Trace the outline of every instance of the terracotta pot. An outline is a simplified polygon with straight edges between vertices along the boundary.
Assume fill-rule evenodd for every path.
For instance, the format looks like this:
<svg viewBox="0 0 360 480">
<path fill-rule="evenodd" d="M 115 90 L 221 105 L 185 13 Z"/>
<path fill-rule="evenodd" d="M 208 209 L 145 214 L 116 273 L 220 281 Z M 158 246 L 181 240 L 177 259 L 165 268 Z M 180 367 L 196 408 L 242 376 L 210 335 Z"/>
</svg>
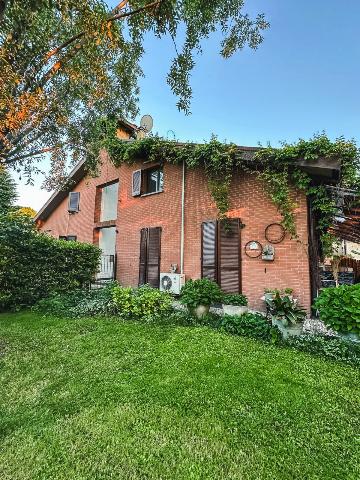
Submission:
<svg viewBox="0 0 360 480">
<path fill-rule="evenodd" d="M 224 304 L 222 305 L 224 314 L 231 315 L 241 315 L 248 312 L 248 307 L 246 306 L 228 305 Z"/>
<path fill-rule="evenodd" d="M 209 313 L 210 306 L 208 305 L 200 305 L 192 309 L 191 313 L 200 319 Z"/>
</svg>

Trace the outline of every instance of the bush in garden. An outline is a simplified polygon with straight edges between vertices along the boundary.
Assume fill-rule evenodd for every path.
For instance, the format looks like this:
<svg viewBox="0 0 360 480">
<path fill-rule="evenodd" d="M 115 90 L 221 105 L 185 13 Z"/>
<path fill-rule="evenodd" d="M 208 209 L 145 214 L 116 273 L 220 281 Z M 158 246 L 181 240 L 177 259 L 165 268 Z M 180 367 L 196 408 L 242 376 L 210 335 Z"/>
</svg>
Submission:
<svg viewBox="0 0 360 480">
<path fill-rule="evenodd" d="M 51 316 L 68 317 L 72 318 L 90 316 L 99 316 L 114 315 L 117 310 L 113 301 L 113 294 L 114 282 L 101 288 L 93 289 L 80 289 L 66 293 L 57 293 L 53 294 L 47 298 L 39 300 L 32 310 L 42 313 L 47 316 Z"/>
<path fill-rule="evenodd" d="M 314 335 L 308 334 L 305 335 L 289 337 L 285 342 L 286 346 L 328 359 L 345 362 L 356 366 L 360 366 L 360 343 L 346 340 L 342 338 L 325 335 Z"/>
<path fill-rule="evenodd" d="M 219 287 L 216 283 L 205 278 L 201 279 L 193 280 L 192 279 L 188 280 L 182 288 L 181 291 L 180 302 L 185 305 L 191 310 L 194 309 L 200 305 L 208 306 L 214 303 L 221 302 L 223 298 L 223 294 Z"/>
<path fill-rule="evenodd" d="M 242 306 L 247 306 L 248 304 L 248 300 L 246 296 L 242 294 L 224 294 L 223 299 L 223 304 L 227 305 Z"/>
<path fill-rule="evenodd" d="M 333 329 L 333 330 L 344 333 L 360 333 L 360 284 L 354 285 L 343 285 L 336 287 L 331 287 L 323 289 L 315 301 L 314 306 L 319 312 L 320 318 L 325 324 Z"/>
<path fill-rule="evenodd" d="M 116 286 L 113 290 L 113 298 L 118 314 L 124 317 L 145 320 L 160 318 L 172 312 L 172 298 L 170 294 L 151 287 L 147 285 L 134 289 L 127 287 Z"/>
<path fill-rule="evenodd" d="M 99 264 L 100 250 L 95 245 L 76 242 L 69 242 L 55 239 L 37 230 L 31 218 L 21 215 L 14 215 L 9 213 L 0 217 L 0 309 L 18 309 L 22 307 L 32 305 L 41 298 L 47 297 L 51 294 L 71 291 L 80 288 L 92 280 Z"/>
<path fill-rule="evenodd" d="M 272 342 L 280 341 L 281 335 L 277 327 L 273 327 L 271 324 L 263 315 L 254 313 L 245 313 L 241 315 L 224 315 L 220 321 L 218 327 L 221 330 L 234 335 L 238 335 L 255 338 Z"/>
</svg>

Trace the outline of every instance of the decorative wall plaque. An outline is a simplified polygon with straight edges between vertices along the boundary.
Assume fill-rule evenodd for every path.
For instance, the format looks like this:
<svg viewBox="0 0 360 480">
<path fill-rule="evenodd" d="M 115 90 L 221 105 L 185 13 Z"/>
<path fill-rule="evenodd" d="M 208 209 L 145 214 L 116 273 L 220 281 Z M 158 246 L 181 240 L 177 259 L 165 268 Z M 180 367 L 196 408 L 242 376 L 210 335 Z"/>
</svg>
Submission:
<svg viewBox="0 0 360 480">
<path fill-rule="evenodd" d="M 245 253 L 248 257 L 253 258 L 257 258 L 261 256 L 263 249 L 261 243 L 255 240 L 250 240 L 252 241 L 247 242 L 245 246 Z"/>
<path fill-rule="evenodd" d="M 269 225 L 268 225 L 265 230 L 265 237 L 267 241 L 273 244 L 275 244 L 279 243 L 283 241 L 286 233 L 284 228 L 281 224 L 277 223 L 273 223 Z"/>
</svg>

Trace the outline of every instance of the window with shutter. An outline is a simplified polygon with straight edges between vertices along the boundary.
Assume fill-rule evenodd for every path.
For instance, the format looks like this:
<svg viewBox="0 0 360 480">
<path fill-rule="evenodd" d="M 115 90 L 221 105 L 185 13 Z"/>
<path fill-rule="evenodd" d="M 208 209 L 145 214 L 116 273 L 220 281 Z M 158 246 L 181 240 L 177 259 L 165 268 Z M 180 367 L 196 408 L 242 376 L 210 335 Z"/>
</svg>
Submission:
<svg viewBox="0 0 360 480">
<path fill-rule="evenodd" d="M 210 221 L 202 223 L 202 249 L 201 264 L 202 278 L 207 278 L 218 283 L 224 292 L 229 293 L 239 293 L 241 290 L 241 253 L 240 230 L 240 219 L 228 219 L 225 226 L 224 222 L 216 221 Z"/>
<path fill-rule="evenodd" d="M 140 247 L 139 270 L 139 285 L 148 284 L 155 288 L 159 288 L 160 266 L 161 236 L 161 227 L 156 227 L 152 228 L 145 228 L 140 231 Z"/>
<path fill-rule="evenodd" d="M 240 243 L 240 236 L 239 219 L 228 219 L 225 227 L 224 222 L 219 222 L 218 229 L 218 281 L 222 290 L 227 293 L 240 293 L 240 262 L 241 258 Z"/>
<path fill-rule="evenodd" d="M 80 192 L 70 192 L 69 195 L 68 207 L 68 211 L 74 213 L 74 212 L 78 212 L 79 210 Z"/>
<path fill-rule="evenodd" d="M 132 196 L 137 196 L 141 195 L 141 186 L 142 172 L 141 170 L 137 170 L 132 172 Z"/>
<path fill-rule="evenodd" d="M 147 228 L 143 228 L 140 232 L 140 246 L 139 267 L 139 285 L 143 285 L 146 284 L 146 277 L 147 255 L 147 234 L 148 230 Z"/>
</svg>

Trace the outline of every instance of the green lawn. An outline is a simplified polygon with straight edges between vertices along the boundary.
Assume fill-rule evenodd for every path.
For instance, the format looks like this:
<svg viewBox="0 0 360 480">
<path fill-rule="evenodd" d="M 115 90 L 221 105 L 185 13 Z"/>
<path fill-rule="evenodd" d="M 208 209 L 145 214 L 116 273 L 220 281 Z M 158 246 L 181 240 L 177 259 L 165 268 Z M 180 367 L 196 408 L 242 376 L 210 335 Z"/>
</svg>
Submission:
<svg viewBox="0 0 360 480">
<path fill-rule="evenodd" d="M 157 326 L 106 319 L 59 320 L 39 318 L 32 314 L 0 315 L 0 479 L 52 479 L 83 480 L 106 479 L 241 479 L 288 480 L 307 479 L 360 479 L 360 371 L 353 368 L 250 340 L 228 336 L 206 328 Z"/>
</svg>

